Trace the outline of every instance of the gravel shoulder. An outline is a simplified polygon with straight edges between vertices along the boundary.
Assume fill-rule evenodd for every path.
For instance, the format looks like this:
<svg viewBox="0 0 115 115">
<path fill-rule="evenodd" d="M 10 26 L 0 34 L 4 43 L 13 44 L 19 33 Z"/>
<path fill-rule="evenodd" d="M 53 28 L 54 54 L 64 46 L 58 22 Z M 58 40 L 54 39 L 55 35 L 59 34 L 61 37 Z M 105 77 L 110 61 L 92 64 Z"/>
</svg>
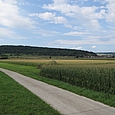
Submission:
<svg viewBox="0 0 115 115">
<path fill-rule="evenodd" d="M 12 71 L 0 68 L 0 72 L 1 71 L 5 73 L 19 83 L 39 97 L 54 108 L 54 109 L 58 110 L 61 114 L 66 115 L 115 115 L 115 108 L 109 106 L 92 100 L 82 96 L 80 96 L 71 92 L 56 87 L 45 83 L 28 77 L 17 73 Z"/>
</svg>

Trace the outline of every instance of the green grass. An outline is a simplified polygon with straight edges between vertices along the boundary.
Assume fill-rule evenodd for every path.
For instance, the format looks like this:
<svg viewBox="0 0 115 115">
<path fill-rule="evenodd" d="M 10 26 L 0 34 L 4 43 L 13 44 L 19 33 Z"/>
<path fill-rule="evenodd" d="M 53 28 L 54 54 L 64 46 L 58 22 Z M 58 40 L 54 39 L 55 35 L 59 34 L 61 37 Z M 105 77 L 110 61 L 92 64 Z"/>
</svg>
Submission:
<svg viewBox="0 0 115 115">
<path fill-rule="evenodd" d="M 37 97 L 37 96 L 33 94 L 28 90 L 16 82 L 11 78 L 5 74 L 1 72 L 0 73 L 0 115 L 60 115 L 59 113 L 43 101 Z"/>
<path fill-rule="evenodd" d="M 45 82 L 49 84 L 51 84 L 64 89 L 68 90 L 77 94 L 82 95 L 86 97 L 90 98 L 94 100 L 99 101 L 108 105 L 115 107 L 115 95 L 110 94 L 106 93 L 102 93 L 87 89 L 74 86 L 67 83 L 61 81 L 55 80 L 48 78 L 43 77 L 39 75 L 40 71 L 41 70 L 37 69 L 37 67 L 26 66 L 11 64 L 4 63 L 0 63 L 0 67 L 1 67 L 11 70 L 18 72 L 29 77 Z"/>
</svg>

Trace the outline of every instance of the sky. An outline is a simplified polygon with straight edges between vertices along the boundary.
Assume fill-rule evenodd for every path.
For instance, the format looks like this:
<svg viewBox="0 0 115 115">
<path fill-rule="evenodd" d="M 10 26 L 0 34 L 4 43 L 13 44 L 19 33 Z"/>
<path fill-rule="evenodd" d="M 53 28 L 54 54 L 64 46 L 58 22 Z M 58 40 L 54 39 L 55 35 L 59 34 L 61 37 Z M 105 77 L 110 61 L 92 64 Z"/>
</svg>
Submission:
<svg viewBox="0 0 115 115">
<path fill-rule="evenodd" d="M 90 51 L 97 52 L 115 52 L 115 0 L 0 0 L 0 45 L 19 45 L 32 46 L 58 48 L 74 49 Z"/>
</svg>

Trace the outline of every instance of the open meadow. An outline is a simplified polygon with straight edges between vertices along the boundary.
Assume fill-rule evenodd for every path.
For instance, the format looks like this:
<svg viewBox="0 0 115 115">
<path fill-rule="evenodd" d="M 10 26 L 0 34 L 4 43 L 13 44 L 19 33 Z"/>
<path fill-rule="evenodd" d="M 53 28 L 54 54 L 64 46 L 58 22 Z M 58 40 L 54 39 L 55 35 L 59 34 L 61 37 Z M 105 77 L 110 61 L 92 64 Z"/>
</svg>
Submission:
<svg viewBox="0 0 115 115">
<path fill-rule="evenodd" d="M 48 60 L 42 59 L 11 59 L 7 60 L 1 60 L 0 63 L 0 67 L 15 71 L 38 80 L 57 86 L 75 93 L 81 95 L 85 96 L 92 99 L 96 100 L 115 107 L 115 63 L 115 59 L 99 59 L 101 60 L 95 59 L 91 59 L 83 60 L 85 59 L 73 60 L 56 60 L 46 59 Z"/>
</svg>

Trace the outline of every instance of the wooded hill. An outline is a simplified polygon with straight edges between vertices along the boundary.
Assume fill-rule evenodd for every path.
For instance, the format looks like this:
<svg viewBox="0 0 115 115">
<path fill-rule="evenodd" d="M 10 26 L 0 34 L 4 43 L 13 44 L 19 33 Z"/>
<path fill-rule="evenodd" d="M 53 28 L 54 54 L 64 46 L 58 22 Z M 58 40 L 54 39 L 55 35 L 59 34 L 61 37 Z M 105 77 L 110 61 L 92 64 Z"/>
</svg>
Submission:
<svg viewBox="0 0 115 115">
<path fill-rule="evenodd" d="M 1 46 L 0 47 L 0 54 L 1 56 L 5 55 L 14 56 L 21 56 L 25 55 L 40 56 L 75 56 L 76 58 L 81 57 L 87 57 L 96 56 L 96 55 L 95 53 L 81 50 L 69 49 L 53 48 L 41 47 L 25 46 L 17 46 L 7 45 L 3 45 Z"/>
</svg>

